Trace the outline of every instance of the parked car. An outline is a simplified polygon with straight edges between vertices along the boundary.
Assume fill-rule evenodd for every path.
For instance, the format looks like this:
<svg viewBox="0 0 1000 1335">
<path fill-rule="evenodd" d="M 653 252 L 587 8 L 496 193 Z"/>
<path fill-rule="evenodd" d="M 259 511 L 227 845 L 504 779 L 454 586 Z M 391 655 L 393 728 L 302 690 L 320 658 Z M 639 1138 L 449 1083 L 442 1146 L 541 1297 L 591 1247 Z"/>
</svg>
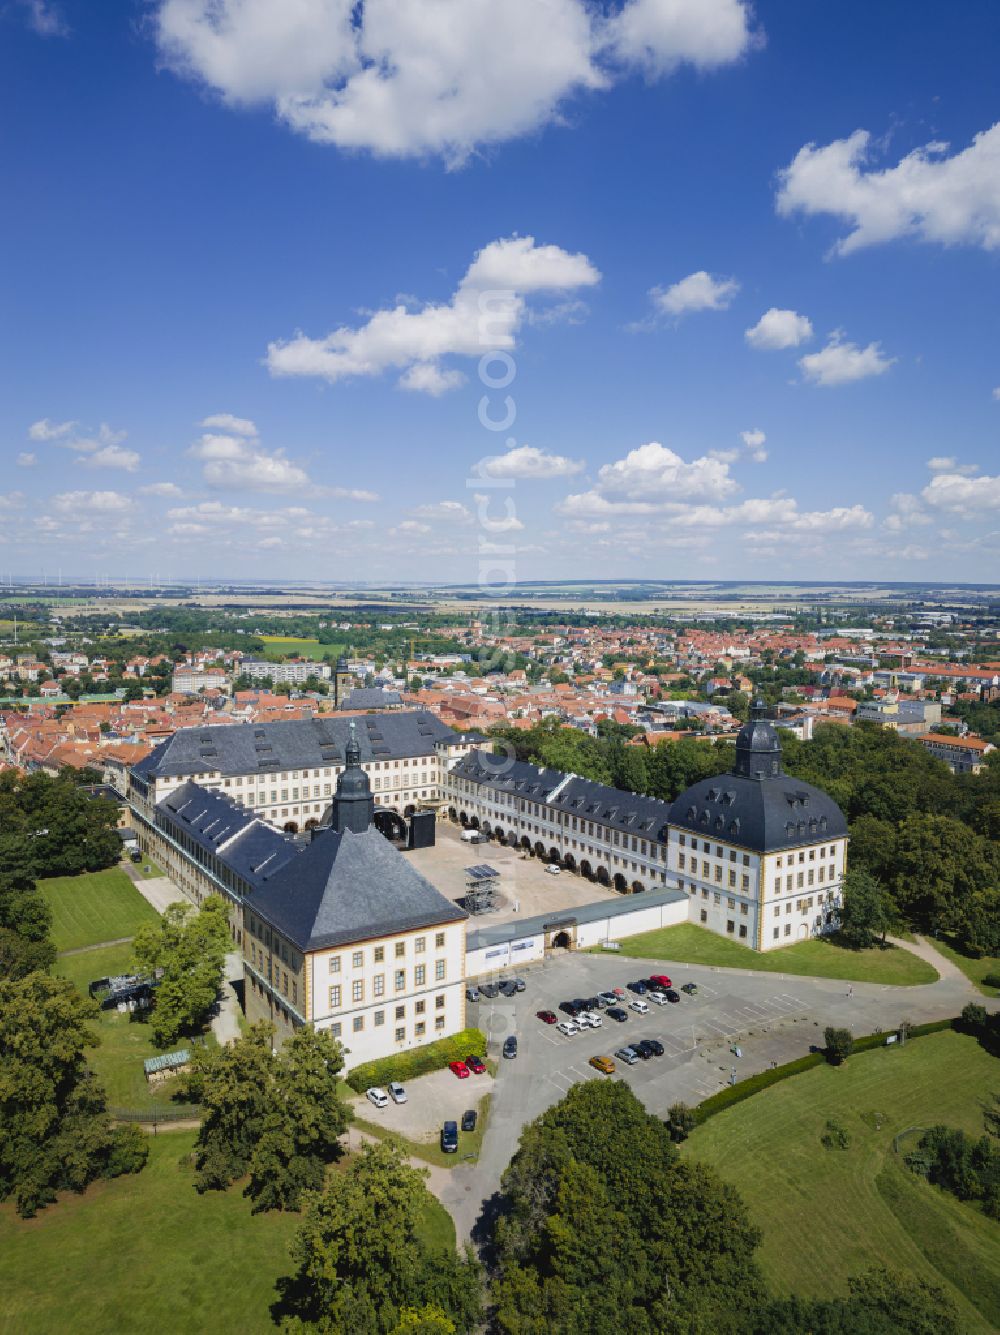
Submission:
<svg viewBox="0 0 1000 1335">
<path fill-rule="evenodd" d="M 557 1023 L 557 1017 L 555 1013 L 549 1010 L 541 1010 L 536 1013 L 538 1018 L 544 1023 L 549 1025 Z"/>
<path fill-rule="evenodd" d="M 521 993 L 526 990 L 526 983 L 521 977 L 517 977 L 512 980 L 514 984 L 516 992 Z"/>
<path fill-rule="evenodd" d="M 614 1073 L 616 1069 L 614 1061 L 610 1058 L 602 1056 L 594 1056 L 588 1061 L 591 1066 L 605 1074 L 610 1075 Z"/>
<path fill-rule="evenodd" d="M 629 1003 L 629 1009 L 641 1015 L 649 1014 L 649 1008 L 646 1002 L 638 998 Z"/>
<path fill-rule="evenodd" d="M 625 1022 L 628 1017 L 626 1011 L 620 1007 L 611 1007 L 606 1013 L 608 1017 L 618 1022 Z"/>
<path fill-rule="evenodd" d="M 476 1129 L 477 1121 L 477 1114 L 476 1110 L 466 1110 L 461 1121 L 461 1130 L 464 1132 L 471 1132 Z"/>
<path fill-rule="evenodd" d="M 667 1004 L 667 999 L 664 993 L 657 990 L 650 990 L 647 994 L 648 1001 L 661 1006 Z"/>
<path fill-rule="evenodd" d="M 574 1020 L 561 1021 L 557 1026 L 558 1031 L 566 1036 L 570 1036 L 581 1032 L 581 1026 Z"/>
<path fill-rule="evenodd" d="M 559 1009 L 574 1019 L 580 1012 L 582 1007 L 578 1006 L 576 1002 L 570 1001 L 566 1001 L 559 1004 Z"/>
<path fill-rule="evenodd" d="M 503 1047 L 503 1058 L 512 1059 L 517 1057 L 518 1047 L 516 1036 L 511 1035 L 505 1039 Z"/>
<path fill-rule="evenodd" d="M 699 987 L 693 982 L 688 982 L 681 986 L 680 990 L 689 995 L 693 995 L 697 993 Z"/>
<path fill-rule="evenodd" d="M 399 1104 L 407 1103 L 407 1097 L 405 1089 L 403 1085 L 397 1082 L 390 1082 L 388 1086 L 388 1092 L 394 1103 Z"/>
<path fill-rule="evenodd" d="M 386 1107 L 389 1101 L 388 1095 L 385 1090 L 379 1087 L 371 1087 L 366 1090 L 366 1097 L 375 1107 L 381 1109 Z"/>
<path fill-rule="evenodd" d="M 446 1153 L 457 1152 L 458 1146 L 458 1124 L 454 1121 L 445 1121 L 443 1125 L 440 1137 L 440 1143 L 442 1151 Z"/>
<path fill-rule="evenodd" d="M 653 985 L 664 990 L 672 986 L 670 977 L 666 975 L 651 975 L 649 982 Z"/>
<path fill-rule="evenodd" d="M 628 989 L 638 996 L 644 995 L 648 990 L 648 986 L 644 980 L 637 980 L 628 984 Z"/>
<path fill-rule="evenodd" d="M 486 836 L 475 830 L 464 830 L 460 837 L 461 841 L 470 844 L 476 844 L 486 841 Z"/>
<path fill-rule="evenodd" d="M 495 999 L 499 994 L 499 988 L 497 984 L 493 983 L 483 983 L 479 989 L 481 996 L 490 999 Z"/>
<path fill-rule="evenodd" d="M 552 863 L 545 865 L 545 871 L 550 874 L 557 875 L 561 874 L 562 869 L 559 865 Z"/>
<path fill-rule="evenodd" d="M 636 1054 L 631 1047 L 624 1047 L 615 1052 L 614 1056 L 629 1066 L 636 1064 L 639 1060 Z"/>
<path fill-rule="evenodd" d="M 643 1040 L 651 1050 L 653 1055 L 659 1057 L 664 1055 L 664 1046 L 659 1040 L 653 1039 Z"/>
<path fill-rule="evenodd" d="M 464 1079 L 469 1078 L 470 1073 L 466 1064 L 458 1059 L 449 1063 L 449 1068 L 456 1077 L 460 1079 Z"/>
<path fill-rule="evenodd" d="M 470 1002 L 479 1002 L 481 994 L 477 988 L 473 986 L 471 986 L 466 989 L 466 999 Z"/>
<path fill-rule="evenodd" d="M 573 1002 L 579 1012 L 585 1011 L 590 1009 L 587 999 L 581 998 L 576 998 Z"/>
<path fill-rule="evenodd" d="M 142 862 L 143 855 L 141 851 L 137 848 L 134 848 L 129 851 L 130 860 L 135 864 Z"/>
<path fill-rule="evenodd" d="M 513 980 L 505 979 L 499 985 L 499 990 L 504 996 L 513 997 L 516 993 L 517 989 Z"/>
<path fill-rule="evenodd" d="M 640 1040 L 631 1045 L 632 1049 L 644 1062 L 653 1056 L 653 1051 L 646 1040 Z"/>
<path fill-rule="evenodd" d="M 601 1014 L 595 1011 L 585 1012 L 591 1028 L 598 1028 L 603 1026 L 603 1018 Z"/>
<path fill-rule="evenodd" d="M 615 992 L 611 991 L 605 991 L 598 994 L 599 999 L 605 1007 L 614 1006 L 617 1002 L 617 996 Z"/>
<path fill-rule="evenodd" d="M 667 1001 L 671 1003 L 678 1003 L 680 1000 L 680 995 L 675 989 L 668 989 L 665 994 Z"/>
<path fill-rule="evenodd" d="M 485 1073 L 487 1068 L 482 1058 L 477 1055 L 473 1054 L 467 1057 L 465 1063 L 470 1071 L 478 1075 Z"/>
</svg>

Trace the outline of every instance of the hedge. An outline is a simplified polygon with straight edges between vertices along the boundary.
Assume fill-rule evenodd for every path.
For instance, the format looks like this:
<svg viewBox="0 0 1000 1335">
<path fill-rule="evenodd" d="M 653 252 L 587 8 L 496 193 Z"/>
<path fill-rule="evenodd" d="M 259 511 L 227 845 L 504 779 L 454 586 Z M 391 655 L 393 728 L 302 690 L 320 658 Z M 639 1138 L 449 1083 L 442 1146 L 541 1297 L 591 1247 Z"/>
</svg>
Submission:
<svg viewBox="0 0 1000 1335">
<path fill-rule="evenodd" d="M 709 1118 L 775 1084 L 825 1062 L 826 1058 L 824 1051 L 816 1051 L 778 1067 L 760 1072 L 707 1098 L 695 1108 L 698 1124 L 702 1124 Z M 909 1031 L 907 1041 L 929 1034 L 959 1027 L 958 1022 L 952 1018 L 912 1026 Z M 887 1033 L 863 1035 L 854 1040 L 853 1053 L 886 1046 Z"/>
<path fill-rule="evenodd" d="M 472 1053 L 485 1057 L 487 1041 L 482 1031 L 476 1028 L 469 1028 L 455 1035 L 384 1058 L 359 1065 L 347 1073 L 346 1082 L 356 1092 L 361 1093 L 371 1086 L 383 1086 L 392 1081 L 404 1082 L 445 1067 L 453 1060 L 463 1060 Z"/>
</svg>

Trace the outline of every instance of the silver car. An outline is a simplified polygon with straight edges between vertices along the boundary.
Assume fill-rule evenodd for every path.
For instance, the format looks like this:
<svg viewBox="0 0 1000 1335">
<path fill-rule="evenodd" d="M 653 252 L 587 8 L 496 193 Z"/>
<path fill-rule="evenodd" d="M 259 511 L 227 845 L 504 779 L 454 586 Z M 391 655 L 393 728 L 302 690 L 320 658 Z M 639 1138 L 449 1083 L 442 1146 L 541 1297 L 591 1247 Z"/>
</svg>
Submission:
<svg viewBox="0 0 1000 1335">
<path fill-rule="evenodd" d="M 630 1066 L 636 1064 L 639 1059 L 636 1053 L 629 1047 L 625 1047 L 616 1051 L 614 1056 Z"/>
<path fill-rule="evenodd" d="M 405 1089 L 403 1085 L 397 1082 L 390 1082 L 388 1085 L 388 1092 L 395 1104 L 402 1104 L 408 1101 Z"/>
</svg>

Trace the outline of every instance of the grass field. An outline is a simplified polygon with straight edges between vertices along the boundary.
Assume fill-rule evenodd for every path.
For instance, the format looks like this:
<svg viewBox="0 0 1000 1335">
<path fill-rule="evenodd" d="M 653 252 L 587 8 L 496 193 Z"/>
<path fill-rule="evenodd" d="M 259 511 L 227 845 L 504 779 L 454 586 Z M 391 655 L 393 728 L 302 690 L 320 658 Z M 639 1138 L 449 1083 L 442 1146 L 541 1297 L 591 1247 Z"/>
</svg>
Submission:
<svg viewBox="0 0 1000 1335">
<path fill-rule="evenodd" d="M 799 975 L 900 985 L 926 984 L 936 981 L 939 976 L 933 967 L 908 951 L 896 947 L 859 951 L 849 950 L 822 939 L 798 942 L 778 950 L 758 952 L 694 924 L 678 924 L 622 939 L 620 954 L 631 957 Z M 600 947 L 594 947 L 592 953 L 601 953 Z"/>
<path fill-rule="evenodd" d="M 344 645 L 322 643 L 314 639 L 274 636 L 261 636 L 264 646 L 264 658 L 268 660 L 278 660 L 294 656 L 318 662 L 323 660 L 328 654 L 335 658 L 343 651 Z"/>
<path fill-rule="evenodd" d="M 75 949 L 134 935 L 141 926 L 156 919 L 157 913 L 143 898 L 123 871 L 118 867 L 72 877 L 50 878 L 39 882 L 39 887 L 51 907 L 53 916 L 52 937 L 58 951 Z"/>
<path fill-rule="evenodd" d="M 140 863 L 131 863 L 133 874 L 141 880 L 159 878 L 164 876 L 163 872 L 149 857 L 144 857 Z"/>
<path fill-rule="evenodd" d="M 989 956 L 977 959 L 964 955 L 943 941 L 935 939 L 932 943 L 937 950 L 960 968 L 973 984 L 987 997 L 1000 997 L 1000 988 L 988 986 L 982 980 L 988 975 L 1000 975 L 1000 958 Z"/>
<path fill-rule="evenodd" d="M 150 1139 L 150 1160 L 141 1175 L 93 1185 L 82 1197 L 67 1196 L 29 1222 L 18 1220 L 9 1204 L 0 1208 L 0 1334 L 5 1335 L 61 1335 L 70 1328 L 77 1335 L 144 1335 L 148 1332 L 168 1332 L 172 1335 L 263 1335 L 274 1330 L 269 1314 L 276 1278 L 291 1271 L 288 1247 L 301 1219 L 297 1214 L 252 1214 L 238 1187 L 224 1193 L 196 1194 L 189 1160 L 194 1132 L 171 1132 Z M 421 1232 L 429 1246 L 454 1247 L 454 1225 L 436 1200 L 429 1205 Z"/>
<path fill-rule="evenodd" d="M 148 1112 L 155 1108 L 167 1108 L 178 1082 L 166 1081 L 151 1087 L 146 1083 L 143 1067 L 143 1060 L 162 1051 L 153 1044 L 148 1023 L 114 1011 L 102 1011 L 92 1027 L 100 1039 L 100 1047 L 88 1050 L 87 1061 L 104 1086 L 110 1107 Z M 126 944 L 84 951 L 57 959 L 53 972 L 72 981 L 83 995 L 87 995 L 88 984 L 94 979 L 128 971 L 132 948 Z M 214 1041 L 209 1033 L 208 1041 Z"/>
<path fill-rule="evenodd" d="M 1000 1329 L 1000 1225 L 912 1175 L 893 1150 L 893 1137 L 902 1130 L 942 1122 L 978 1135 L 983 1131 L 982 1104 L 989 1091 L 1000 1090 L 1000 1064 L 969 1037 L 948 1031 L 924 1037 L 905 1046 L 856 1054 L 841 1068 L 821 1066 L 791 1078 L 710 1119 L 684 1144 L 684 1154 L 710 1163 L 739 1190 L 764 1237 L 758 1256 L 769 1281 L 778 1292 L 830 1297 L 844 1291 L 847 1277 L 877 1263 L 919 1274 L 945 1286 L 962 1311 L 963 1330 L 984 1333 Z M 827 1150 L 819 1143 L 827 1118 L 835 1118 L 852 1137 L 847 1151 Z"/>
</svg>

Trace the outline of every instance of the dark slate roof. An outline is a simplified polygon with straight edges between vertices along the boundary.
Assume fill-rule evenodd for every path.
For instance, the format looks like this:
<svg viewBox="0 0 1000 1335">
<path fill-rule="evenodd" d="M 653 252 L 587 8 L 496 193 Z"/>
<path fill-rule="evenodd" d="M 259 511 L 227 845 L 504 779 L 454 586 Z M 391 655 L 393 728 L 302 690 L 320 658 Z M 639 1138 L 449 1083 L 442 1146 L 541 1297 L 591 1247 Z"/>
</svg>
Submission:
<svg viewBox="0 0 1000 1335">
<path fill-rule="evenodd" d="M 338 707 L 342 709 L 383 709 L 401 706 L 401 697 L 399 692 L 380 688 L 359 688 L 350 690 Z"/>
<path fill-rule="evenodd" d="M 412 710 L 352 719 L 328 715 L 302 720 L 193 727 L 178 730 L 132 769 L 142 779 L 220 772 L 224 775 L 279 771 L 344 763 L 344 751 L 350 736 L 350 724 L 355 723 L 362 762 L 434 754 L 436 742 L 455 742 L 456 733 L 428 710 Z"/>
<path fill-rule="evenodd" d="M 665 841 L 670 808 L 668 803 L 651 797 L 632 793 L 548 768 L 541 768 L 527 762 L 511 761 L 479 751 L 472 751 L 450 770 L 454 776 L 490 786 L 501 791 L 512 792 L 525 800 L 543 803 L 574 816 L 647 839 Z"/>
<path fill-rule="evenodd" d="M 266 876 L 272 874 L 300 854 L 301 846 L 263 822 L 231 799 L 228 795 L 187 782 L 157 803 L 158 823 L 170 831 L 181 831 L 207 852 L 212 854 L 250 885 L 261 884 Z"/>
<path fill-rule="evenodd" d="M 670 825 L 711 838 L 717 838 L 760 853 L 770 852 L 846 836 L 847 826 L 845 817 L 833 799 L 821 790 L 784 773 L 756 778 L 729 773 L 699 781 L 680 795 L 670 809 Z"/>
<path fill-rule="evenodd" d="M 269 878 L 245 901 L 249 908 L 305 952 L 466 920 L 468 914 L 446 898 L 393 846 L 373 826 L 361 833 L 326 831 L 314 839 L 294 861 Z"/>
</svg>

